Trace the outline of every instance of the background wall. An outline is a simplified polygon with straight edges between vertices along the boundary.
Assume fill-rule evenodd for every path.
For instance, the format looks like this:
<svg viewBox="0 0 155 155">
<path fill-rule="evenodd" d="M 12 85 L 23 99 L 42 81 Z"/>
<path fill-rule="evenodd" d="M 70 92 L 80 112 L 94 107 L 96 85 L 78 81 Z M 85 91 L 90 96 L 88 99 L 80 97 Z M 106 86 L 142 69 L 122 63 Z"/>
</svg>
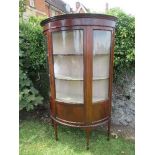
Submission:
<svg viewBox="0 0 155 155">
<path fill-rule="evenodd" d="M 128 74 L 128 75 L 124 77 L 126 81 L 124 83 L 123 87 L 116 83 L 113 84 L 112 102 L 112 123 L 119 125 L 129 126 L 134 127 L 135 125 L 135 78 L 134 74 Z"/>
</svg>

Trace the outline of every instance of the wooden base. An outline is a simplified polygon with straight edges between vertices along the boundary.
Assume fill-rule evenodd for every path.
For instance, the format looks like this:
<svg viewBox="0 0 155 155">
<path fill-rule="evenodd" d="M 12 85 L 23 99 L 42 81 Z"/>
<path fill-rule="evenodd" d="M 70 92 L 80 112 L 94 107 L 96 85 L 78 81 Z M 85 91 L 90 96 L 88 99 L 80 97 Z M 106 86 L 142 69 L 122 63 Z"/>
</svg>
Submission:
<svg viewBox="0 0 155 155">
<path fill-rule="evenodd" d="M 90 126 L 91 127 L 86 126 L 88 127 L 85 126 L 85 127 L 80 126 L 82 127 L 78 126 L 79 128 L 83 128 L 85 130 L 86 134 L 86 149 L 89 150 L 90 135 L 91 133 L 92 127 Z M 60 123 L 60 124 L 62 123 L 55 121 L 57 120 L 50 119 L 52 120 L 52 124 L 54 128 L 55 140 L 58 141 L 58 133 L 57 129 L 58 127 L 58 123 Z M 104 120 L 106 121 L 101 123 L 107 123 L 107 139 L 109 142 L 110 138 L 110 132 L 111 124 L 111 120 L 109 117 L 108 120 Z M 69 126 L 72 127 L 76 127 L 74 126 Z M 101 124 L 96 125 L 98 126 Z M 92 126 L 95 127 L 97 126 Z M 62 125 L 64 125 L 63 123 Z"/>
</svg>

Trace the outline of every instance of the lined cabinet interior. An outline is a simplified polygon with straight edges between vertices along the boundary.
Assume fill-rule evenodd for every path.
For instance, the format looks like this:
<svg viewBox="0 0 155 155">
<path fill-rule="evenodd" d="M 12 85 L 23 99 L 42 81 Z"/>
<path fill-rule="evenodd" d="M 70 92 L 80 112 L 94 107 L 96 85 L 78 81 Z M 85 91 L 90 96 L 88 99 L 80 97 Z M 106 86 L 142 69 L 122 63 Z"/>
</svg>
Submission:
<svg viewBox="0 0 155 155">
<path fill-rule="evenodd" d="M 84 104 L 84 94 L 83 90 L 84 85 L 83 74 L 84 70 L 83 53 L 83 46 L 84 34 L 83 30 L 67 30 L 61 31 L 52 32 L 53 47 L 54 65 L 55 82 L 56 94 L 56 100 L 67 103 L 80 104 Z M 93 83 L 92 94 L 92 102 L 95 103 L 99 101 L 106 100 L 108 99 L 109 81 L 109 68 L 110 56 L 111 36 L 111 32 L 103 30 L 93 30 L 93 41 L 92 39 L 93 45 L 93 78 L 92 85 Z"/>
</svg>

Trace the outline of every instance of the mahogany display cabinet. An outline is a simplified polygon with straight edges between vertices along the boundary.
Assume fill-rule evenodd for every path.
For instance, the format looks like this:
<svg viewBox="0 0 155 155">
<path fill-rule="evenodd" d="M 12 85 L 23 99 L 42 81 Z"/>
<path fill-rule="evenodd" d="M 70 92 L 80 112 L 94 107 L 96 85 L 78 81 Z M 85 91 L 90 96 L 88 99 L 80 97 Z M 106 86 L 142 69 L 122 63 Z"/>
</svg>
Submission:
<svg viewBox="0 0 155 155">
<path fill-rule="evenodd" d="M 49 71 L 50 87 L 50 103 L 51 117 L 54 127 L 56 141 L 57 139 L 57 125 L 60 124 L 72 127 L 76 127 L 83 128 L 86 132 L 87 150 L 89 147 L 89 138 L 91 129 L 95 127 L 99 126 L 103 124 L 107 124 L 108 139 L 110 135 L 111 111 L 112 89 L 113 63 L 114 51 L 114 39 L 115 31 L 116 17 L 107 15 L 99 14 L 67 14 L 49 18 L 41 22 L 41 26 L 43 26 L 43 32 L 47 41 L 47 50 Z"/>
</svg>

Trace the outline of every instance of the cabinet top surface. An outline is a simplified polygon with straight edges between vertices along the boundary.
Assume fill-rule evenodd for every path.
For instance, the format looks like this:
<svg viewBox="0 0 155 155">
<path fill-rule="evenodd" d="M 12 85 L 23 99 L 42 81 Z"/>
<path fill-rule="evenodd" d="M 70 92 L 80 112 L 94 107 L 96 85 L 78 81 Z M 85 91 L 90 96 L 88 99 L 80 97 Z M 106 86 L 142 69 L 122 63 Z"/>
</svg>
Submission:
<svg viewBox="0 0 155 155">
<path fill-rule="evenodd" d="M 50 17 L 44 20 L 40 23 L 41 25 L 42 26 L 43 26 L 48 23 L 60 20 L 68 19 L 83 18 L 90 18 L 103 19 L 115 21 L 118 19 L 114 16 L 107 15 L 103 14 L 99 14 L 85 13 L 79 13 L 77 14 L 67 14 L 51 17 Z"/>
</svg>

